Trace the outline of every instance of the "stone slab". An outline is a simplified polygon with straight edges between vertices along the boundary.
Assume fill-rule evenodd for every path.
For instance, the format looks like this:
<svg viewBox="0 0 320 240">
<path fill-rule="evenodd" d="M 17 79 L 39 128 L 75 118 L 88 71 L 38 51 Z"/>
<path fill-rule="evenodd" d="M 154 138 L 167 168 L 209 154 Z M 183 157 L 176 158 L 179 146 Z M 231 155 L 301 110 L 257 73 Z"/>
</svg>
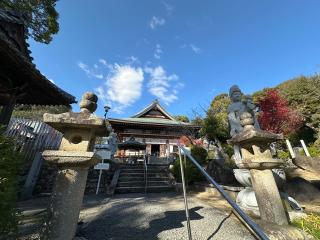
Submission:
<svg viewBox="0 0 320 240">
<path fill-rule="evenodd" d="M 263 146 L 276 141 L 283 140 L 283 135 L 281 134 L 276 134 L 261 130 L 253 129 L 249 129 L 233 136 L 228 142 L 232 144 L 237 144 L 241 146 L 242 147 L 251 147 L 252 145 Z"/>
<path fill-rule="evenodd" d="M 101 157 L 97 154 L 93 152 L 71 151 L 63 151 L 45 150 L 42 155 L 46 161 L 50 164 L 55 164 L 59 166 L 57 167 L 89 167 L 95 165 L 100 162 L 102 161 Z"/>
<path fill-rule="evenodd" d="M 43 116 L 43 121 L 46 123 L 59 131 L 64 132 L 63 130 L 67 128 L 74 129 L 94 129 L 96 133 L 96 134 L 104 136 L 107 135 L 106 124 L 104 119 L 98 117 L 93 114 L 88 113 L 84 112 L 75 113 L 73 112 L 65 112 L 67 113 L 57 114 L 53 114 L 45 113 Z"/>
</svg>

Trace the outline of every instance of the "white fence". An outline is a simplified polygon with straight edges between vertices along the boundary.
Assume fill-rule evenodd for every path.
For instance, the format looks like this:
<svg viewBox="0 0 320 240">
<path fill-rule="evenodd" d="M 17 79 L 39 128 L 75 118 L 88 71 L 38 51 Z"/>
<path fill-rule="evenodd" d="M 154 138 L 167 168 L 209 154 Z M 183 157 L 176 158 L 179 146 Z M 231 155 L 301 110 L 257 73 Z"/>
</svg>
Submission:
<svg viewBox="0 0 320 240">
<path fill-rule="evenodd" d="M 10 122 L 6 130 L 5 134 L 15 140 L 15 145 L 16 149 L 20 152 L 23 157 L 23 163 L 28 171 L 28 173 L 21 194 L 23 198 L 27 198 L 31 196 L 32 192 L 41 169 L 42 164 L 43 160 L 41 154 L 45 150 L 55 150 L 59 148 L 62 137 L 62 134 L 48 125 L 41 121 L 21 118 L 11 118 Z"/>
</svg>

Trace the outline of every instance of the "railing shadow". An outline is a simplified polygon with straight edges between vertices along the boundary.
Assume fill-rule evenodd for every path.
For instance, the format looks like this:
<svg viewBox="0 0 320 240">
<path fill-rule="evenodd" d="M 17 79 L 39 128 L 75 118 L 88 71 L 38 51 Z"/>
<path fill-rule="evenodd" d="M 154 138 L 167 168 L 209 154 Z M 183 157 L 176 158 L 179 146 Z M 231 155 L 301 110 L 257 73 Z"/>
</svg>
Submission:
<svg viewBox="0 0 320 240">
<path fill-rule="evenodd" d="M 216 230 L 206 239 L 209 240 L 215 236 L 219 231 L 223 225 L 226 220 L 230 217 L 231 217 L 231 216 L 233 212 L 231 211 L 220 223 Z"/>
</svg>

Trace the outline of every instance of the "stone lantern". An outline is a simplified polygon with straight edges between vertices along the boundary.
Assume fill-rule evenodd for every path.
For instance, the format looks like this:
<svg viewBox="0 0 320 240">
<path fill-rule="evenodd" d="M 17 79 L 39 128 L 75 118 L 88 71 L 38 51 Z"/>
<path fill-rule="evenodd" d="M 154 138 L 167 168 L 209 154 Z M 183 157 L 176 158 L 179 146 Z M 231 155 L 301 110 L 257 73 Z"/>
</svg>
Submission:
<svg viewBox="0 0 320 240">
<path fill-rule="evenodd" d="M 238 154 L 240 154 L 239 159 L 242 160 L 236 164 L 241 169 L 248 169 L 250 172 L 252 184 L 259 208 L 261 219 L 266 221 L 275 223 L 281 225 L 287 225 L 288 221 L 287 214 L 283 205 L 272 171 L 275 168 L 279 168 L 281 164 L 283 164 L 282 160 L 273 158 L 269 147 L 270 143 L 283 139 L 283 135 L 272 133 L 258 129 L 253 126 L 254 122 L 252 114 L 248 112 L 243 112 L 240 116 L 240 121 L 243 131 L 233 136 L 229 141 L 236 146 L 239 150 Z"/>
<path fill-rule="evenodd" d="M 94 145 L 96 136 L 108 136 L 105 119 L 96 117 L 93 113 L 97 107 L 97 96 L 92 93 L 88 92 L 83 95 L 80 105 L 80 113 L 69 112 L 58 114 L 44 114 L 44 122 L 48 124 L 63 133 L 63 138 L 59 150 L 55 151 L 44 151 L 43 156 L 48 164 L 56 165 L 58 169 L 50 205 L 48 209 L 48 216 L 46 220 L 44 228 L 41 234 L 41 239 L 70 240 L 74 237 L 76 230 L 84 193 L 89 167 L 101 162 L 101 158 L 93 152 Z"/>
</svg>

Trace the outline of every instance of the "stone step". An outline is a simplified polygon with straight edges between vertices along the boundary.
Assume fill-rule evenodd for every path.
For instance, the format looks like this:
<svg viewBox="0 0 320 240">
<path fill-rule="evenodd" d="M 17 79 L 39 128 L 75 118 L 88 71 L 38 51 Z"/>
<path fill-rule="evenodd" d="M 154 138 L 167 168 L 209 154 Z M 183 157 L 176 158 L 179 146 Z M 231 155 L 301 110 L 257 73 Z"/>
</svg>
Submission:
<svg viewBox="0 0 320 240">
<path fill-rule="evenodd" d="M 119 177 L 118 182 L 122 182 L 137 181 L 144 181 L 144 177 L 135 177 L 121 176 L 123 177 Z"/>
<path fill-rule="evenodd" d="M 120 167 L 121 171 L 123 169 L 143 169 L 146 167 L 143 165 L 121 165 Z M 164 169 L 168 169 L 168 166 L 166 165 L 147 165 L 147 168 L 150 169 L 155 169 L 159 170 Z"/>
<path fill-rule="evenodd" d="M 123 177 L 140 177 L 144 178 L 144 175 L 146 174 L 142 173 L 132 173 L 120 172 L 120 178 Z"/>
<path fill-rule="evenodd" d="M 143 177 L 146 175 L 143 173 L 122 173 L 121 171 L 120 175 L 120 179 L 122 177 Z M 148 178 L 151 177 L 167 177 L 167 174 L 163 173 L 147 173 Z"/>
<path fill-rule="evenodd" d="M 139 181 L 144 181 L 144 177 L 131 177 L 123 176 L 118 179 L 118 182 L 122 182 Z M 148 181 L 169 181 L 169 179 L 166 175 L 165 177 L 148 177 Z"/>
<path fill-rule="evenodd" d="M 117 187 L 143 187 L 145 186 L 145 182 L 143 181 L 133 181 L 131 182 L 118 182 Z"/>
<path fill-rule="evenodd" d="M 130 181 L 126 182 L 118 182 L 117 187 L 135 187 L 142 186 L 144 187 L 146 183 L 143 181 Z M 147 184 L 149 186 L 166 186 L 170 185 L 168 181 L 148 181 Z"/>
<path fill-rule="evenodd" d="M 121 173 L 144 173 L 145 171 L 145 169 L 121 169 Z M 162 169 L 147 169 L 147 172 L 154 173 L 166 173 L 166 171 Z"/>
<path fill-rule="evenodd" d="M 171 186 L 169 182 L 167 181 L 148 181 L 147 183 L 148 187 L 151 186 Z"/>
<path fill-rule="evenodd" d="M 143 169 L 121 169 L 121 173 L 143 173 L 146 171 Z"/>
<path fill-rule="evenodd" d="M 134 170 L 142 170 L 145 168 L 143 167 L 123 167 L 119 169 L 124 170 L 129 170 L 127 169 Z"/>
<path fill-rule="evenodd" d="M 117 187 L 115 190 L 116 193 L 140 193 L 145 192 L 145 187 Z M 166 186 L 148 186 L 147 191 L 148 193 L 159 192 L 164 192 L 173 191 L 173 187 L 168 185 Z"/>
</svg>

